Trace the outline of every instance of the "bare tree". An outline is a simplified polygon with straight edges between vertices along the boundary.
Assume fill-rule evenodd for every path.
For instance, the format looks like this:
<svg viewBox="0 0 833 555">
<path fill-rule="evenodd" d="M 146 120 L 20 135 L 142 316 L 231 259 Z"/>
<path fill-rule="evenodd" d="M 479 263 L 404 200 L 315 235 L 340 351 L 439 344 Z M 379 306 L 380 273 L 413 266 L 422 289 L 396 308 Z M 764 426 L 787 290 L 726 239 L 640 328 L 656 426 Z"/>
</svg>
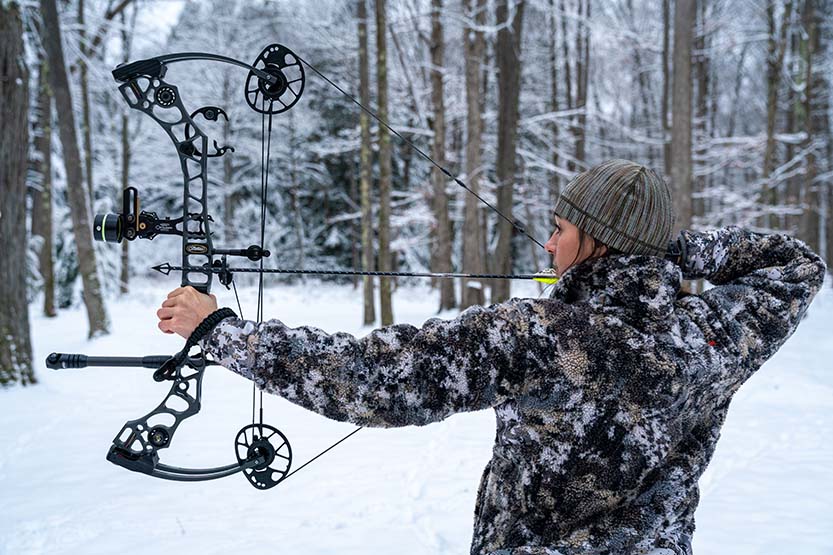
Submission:
<svg viewBox="0 0 833 555">
<path fill-rule="evenodd" d="M 792 0 L 787 0 L 784 6 L 784 13 L 781 23 L 780 29 L 776 29 L 775 5 L 778 0 L 768 0 L 766 9 L 768 30 L 768 41 L 766 82 L 767 92 L 766 141 L 763 163 L 762 177 L 765 179 L 760 199 L 761 204 L 765 206 L 774 206 L 777 200 L 776 193 L 776 183 L 767 182 L 775 165 L 775 150 L 776 144 L 775 133 L 776 117 L 778 110 L 778 95 L 781 84 L 781 76 L 787 42 L 787 31 L 792 10 Z M 771 228 L 775 228 L 777 223 L 773 214 L 769 213 L 761 221 L 761 225 Z"/>
<path fill-rule="evenodd" d="M 559 79 L 557 60 L 557 21 L 556 17 L 557 11 L 553 0 L 549 0 L 548 9 L 549 14 L 548 21 L 548 47 L 550 82 L 550 111 L 554 113 L 559 110 L 559 89 L 558 85 Z M 552 167 L 557 168 L 559 161 L 558 149 L 560 145 L 558 120 L 554 117 L 551 126 L 552 145 L 551 152 Z M 560 194 L 560 178 L 557 172 L 552 172 L 550 186 L 551 202 L 554 206 L 555 197 Z"/>
<path fill-rule="evenodd" d="M 360 152 L 360 180 L 361 214 L 362 271 L 374 271 L 373 227 L 372 220 L 371 195 L 372 183 L 371 177 L 372 165 L 371 137 L 369 116 L 362 110 L 360 116 L 361 141 Z M 363 105 L 368 106 L 370 102 L 369 82 L 367 24 L 367 15 L 366 0 L 357 0 L 359 51 L 360 100 Z M 364 308 L 363 321 L 365 326 L 375 324 L 374 284 L 373 278 L 365 275 L 363 279 Z"/>
<path fill-rule="evenodd" d="M 692 217 L 692 80 L 691 74 L 692 62 L 693 29 L 695 22 L 696 0 L 677 0 L 675 4 L 674 25 L 673 74 L 672 111 L 671 166 L 671 181 L 677 217 L 676 225 L 678 230 L 691 227 Z"/>
<path fill-rule="evenodd" d="M 497 22 L 500 27 L 497 38 L 498 88 L 498 137 L 496 173 L 498 183 L 497 196 L 497 208 L 510 219 L 512 218 L 514 185 L 516 181 L 516 151 L 521 75 L 521 40 L 523 25 L 524 2 L 517 3 L 513 15 L 508 12 L 507 0 L 498 0 L 496 10 Z M 512 240 L 514 233 L 514 227 L 510 221 L 500 218 L 498 226 L 498 241 L 494 252 L 495 272 L 501 274 L 510 274 L 512 270 Z M 490 302 L 495 303 L 508 300 L 510 296 L 510 280 L 493 280 Z"/>
<path fill-rule="evenodd" d="M 487 0 L 463 0 L 464 14 L 469 24 L 463 26 L 465 56 L 467 123 L 467 138 L 465 150 L 467 180 L 469 189 L 475 193 L 479 193 L 479 184 L 482 171 L 482 138 L 483 126 L 481 106 L 482 68 L 486 46 L 485 37 L 482 28 L 486 20 Z M 483 240 L 480 222 L 480 207 L 474 195 L 469 194 L 465 198 L 463 233 L 463 271 L 470 273 L 484 273 L 484 261 L 481 246 Z M 462 284 L 461 307 L 465 308 L 478 304 L 484 304 L 485 298 L 482 282 L 463 279 Z"/>
<path fill-rule="evenodd" d="M 41 13 L 44 26 L 42 40 L 46 50 L 49 67 L 50 83 L 54 96 L 60 136 L 63 149 L 63 155 L 73 230 L 84 291 L 83 296 L 87 311 L 90 337 L 108 332 L 109 324 L 101 293 L 95 254 L 93 247 L 88 206 L 82 175 L 71 94 L 69 86 L 61 41 L 61 32 L 55 0 L 41 0 Z"/>
<path fill-rule="evenodd" d="M 430 50 L 431 48 L 431 69 L 430 76 L 433 111 L 432 126 L 433 130 L 432 157 L 441 166 L 446 166 L 445 127 L 445 108 L 443 80 L 444 72 L 444 45 L 443 28 L 441 16 L 443 7 L 442 0 L 432 0 Z M 431 260 L 435 263 L 432 271 L 444 273 L 452 272 L 452 247 L 451 224 L 449 216 L 448 199 L 446 192 L 447 176 L 437 167 L 432 167 L 432 182 L 433 194 L 432 203 L 435 220 L 434 255 Z M 440 297 L 439 310 L 446 310 L 456 307 L 456 302 L 453 280 L 439 279 Z"/>
<path fill-rule="evenodd" d="M 671 84 L 671 73 L 669 65 L 671 24 L 670 13 L 670 0 L 662 0 L 663 26 L 662 77 L 663 75 L 663 88 L 661 110 L 661 118 L 664 141 L 663 153 L 664 169 L 664 174 L 668 177 L 671 173 L 671 151 L 669 111 L 670 92 Z"/>
<path fill-rule="evenodd" d="M 567 27 L 568 16 L 565 4 L 567 0 L 560 0 L 561 24 L 562 38 L 562 53 L 564 68 L 565 99 L 566 109 L 571 111 L 574 105 L 573 100 L 572 71 L 570 61 L 570 54 Z M 575 170 L 575 165 L 572 159 L 568 159 L 567 164 L 567 168 L 570 172 Z M 572 132 L 573 126 L 573 116 L 568 117 L 568 127 Z"/>
<path fill-rule="evenodd" d="M 807 153 L 805 160 L 806 170 L 804 183 L 803 208 L 799 236 L 812 248 L 818 252 L 820 248 L 820 201 L 822 197 L 819 193 L 819 186 L 816 182 L 818 167 L 816 137 L 825 132 L 825 126 L 829 126 L 827 119 L 828 106 L 824 94 L 823 78 L 818 77 L 815 64 L 819 61 L 815 58 L 821 53 L 818 16 L 813 0 L 805 0 L 802 16 L 804 29 L 807 35 L 805 50 L 805 87 L 802 112 L 805 119 L 804 123 L 806 136 L 803 146 Z M 822 106 L 817 106 L 817 93 L 822 93 L 820 98 Z M 833 214 L 827 213 L 827 219 L 832 218 Z"/>
<path fill-rule="evenodd" d="M 391 197 L 391 145 L 390 134 L 386 126 L 380 125 L 378 137 L 379 175 L 379 270 L 386 273 L 391 271 L 390 233 Z M 377 92 L 378 115 L 382 121 L 388 121 L 387 40 L 386 9 L 385 0 L 376 0 L 375 7 L 376 22 Z M 381 277 L 380 282 L 380 301 L 381 323 L 384 327 L 393 324 L 391 278 Z"/>
<path fill-rule="evenodd" d="M 26 229 L 26 185 L 28 133 L 29 75 L 24 61 L 23 32 L 19 6 L 16 2 L 0 3 L 0 142 L 4 146 L 0 151 L 0 242 L 0 252 L 4 253 L 3 262 L 0 266 L 0 303 L 4 307 L 0 312 L 0 385 L 7 386 L 14 383 L 31 384 L 36 382 L 32 366 L 32 354 L 27 300 L 26 269 L 27 234 Z"/>
<path fill-rule="evenodd" d="M 89 196 L 89 211 L 91 215 L 95 212 L 94 204 L 95 194 L 93 176 L 93 164 L 91 118 L 88 69 L 87 65 L 85 9 L 85 0 L 78 0 L 77 11 L 77 18 L 81 57 L 78 62 L 81 102 L 82 109 L 81 120 L 81 132 L 84 155 L 84 171 L 86 185 Z"/>
<path fill-rule="evenodd" d="M 52 168 L 51 162 L 52 146 L 52 96 L 48 81 L 48 65 L 42 51 L 39 51 L 38 60 L 39 65 L 38 80 L 38 101 L 33 128 L 35 136 L 33 141 L 35 158 L 33 168 L 39 182 L 32 189 L 32 235 L 42 237 L 38 259 L 44 298 L 43 312 L 46 317 L 53 317 L 57 314 L 55 308 L 53 251 Z"/>
<path fill-rule="evenodd" d="M 708 106 L 710 82 L 710 55 L 708 51 L 706 25 L 709 0 L 698 0 L 696 32 L 694 38 L 693 73 L 696 77 L 695 100 L 695 111 L 693 120 L 696 132 L 694 141 L 697 154 L 699 159 L 704 159 L 708 148 L 707 140 L 708 134 Z M 692 180 L 692 218 L 705 216 L 705 199 L 702 194 L 707 188 L 707 175 L 701 175 Z"/>
<path fill-rule="evenodd" d="M 589 72 L 590 29 L 589 22 L 591 11 L 591 0 L 578 0 L 578 27 L 576 35 L 576 47 L 577 57 L 576 76 L 577 86 L 575 106 L 578 110 L 576 126 L 574 128 L 575 138 L 575 159 L 580 163 L 585 162 L 586 155 L 585 151 L 586 135 L 588 78 Z"/>
<path fill-rule="evenodd" d="M 131 149 L 129 127 L 129 110 L 127 106 L 123 106 L 121 120 L 121 179 L 122 189 L 129 187 L 130 176 Z M 132 43 L 132 32 L 135 26 L 137 12 L 134 8 L 130 27 L 126 23 L 125 13 L 121 12 L 121 25 L 122 59 L 124 63 L 129 63 Z M 125 294 L 129 291 L 129 241 L 122 241 L 120 281 L 120 293 Z"/>
</svg>

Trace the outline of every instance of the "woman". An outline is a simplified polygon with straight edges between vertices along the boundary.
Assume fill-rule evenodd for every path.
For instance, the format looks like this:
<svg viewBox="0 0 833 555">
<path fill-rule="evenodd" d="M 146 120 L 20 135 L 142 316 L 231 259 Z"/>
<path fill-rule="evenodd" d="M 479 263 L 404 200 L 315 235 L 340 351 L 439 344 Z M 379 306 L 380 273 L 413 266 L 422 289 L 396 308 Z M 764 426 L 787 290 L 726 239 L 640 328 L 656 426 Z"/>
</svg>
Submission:
<svg viewBox="0 0 833 555">
<path fill-rule="evenodd" d="M 683 254 L 674 261 L 665 258 L 673 226 L 672 200 L 665 183 L 653 170 L 626 160 L 610 160 L 579 175 L 566 187 L 555 206 L 555 231 L 546 245 L 560 279 L 550 299 L 515 299 L 489 307 L 471 307 L 452 320 L 429 319 L 421 328 L 402 324 L 379 329 L 360 339 L 344 333 L 328 334 L 311 327 L 291 329 L 276 320 L 257 324 L 232 317 L 223 320 L 201 342 L 203 349 L 224 366 L 256 382 L 262 388 L 327 417 L 366 426 L 389 427 L 429 424 L 460 412 L 494 408 L 498 422 L 496 442 L 478 491 L 472 554 L 690 554 L 698 496 L 697 482 L 710 460 L 733 393 L 792 335 L 823 280 L 826 265 L 804 243 L 784 235 L 764 235 L 733 227 L 702 233 L 683 230 L 676 241 Z M 173 292 L 159 310 L 160 330 L 185 336 L 218 307 L 212 298 L 183 287 Z M 716 286 L 699 295 L 680 296 L 681 280 L 705 278 Z"/>
</svg>

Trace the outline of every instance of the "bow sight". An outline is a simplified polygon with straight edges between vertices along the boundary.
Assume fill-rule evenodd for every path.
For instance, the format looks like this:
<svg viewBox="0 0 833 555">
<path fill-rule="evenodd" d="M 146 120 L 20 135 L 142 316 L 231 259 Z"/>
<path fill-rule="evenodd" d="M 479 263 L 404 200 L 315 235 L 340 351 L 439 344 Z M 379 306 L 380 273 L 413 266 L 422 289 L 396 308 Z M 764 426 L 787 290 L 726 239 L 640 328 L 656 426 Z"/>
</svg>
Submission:
<svg viewBox="0 0 833 555">
<path fill-rule="evenodd" d="M 159 218 L 155 212 L 139 211 L 139 196 L 136 187 L 128 187 L 123 192 L 122 213 L 97 214 L 94 219 L 93 230 L 94 238 L 99 241 L 120 243 L 123 239 L 131 241 L 140 238 L 153 240 L 157 235 L 183 235 L 181 225 L 185 218 Z M 207 245 L 210 245 L 202 218 L 195 216 L 192 221 L 194 225 L 189 233 L 189 237 L 201 239 L 203 242 L 190 242 L 183 245 L 184 252 L 190 255 L 205 255 L 211 260 L 211 266 L 202 266 L 207 275 L 217 274 L 220 282 L 228 288 L 233 276 L 227 262 L 227 256 L 240 256 L 256 262 L 271 255 L 270 251 L 258 245 L 251 245 L 244 249 L 227 249 L 213 248 L 209 251 Z M 173 269 L 167 262 L 153 267 L 157 271 L 166 275 Z M 212 260 L 214 255 L 222 256 L 221 260 Z M 209 215 L 205 222 L 213 221 Z M 207 294 L 208 289 L 198 288 Z M 223 149 L 234 151 L 229 146 Z"/>
</svg>

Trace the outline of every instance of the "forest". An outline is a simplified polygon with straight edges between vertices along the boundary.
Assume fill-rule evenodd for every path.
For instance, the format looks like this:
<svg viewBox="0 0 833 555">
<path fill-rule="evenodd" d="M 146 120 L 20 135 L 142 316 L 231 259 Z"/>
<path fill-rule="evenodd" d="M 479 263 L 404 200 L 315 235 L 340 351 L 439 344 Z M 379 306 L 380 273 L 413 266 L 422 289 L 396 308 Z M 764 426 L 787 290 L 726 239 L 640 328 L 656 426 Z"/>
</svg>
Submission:
<svg viewBox="0 0 833 555">
<path fill-rule="evenodd" d="M 215 245 L 240 249 L 256 244 L 271 252 L 265 267 L 403 273 L 531 274 L 552 264 L 541 245 L 552 231 L 552 208 L 561 190 L 576 174 L 610 158 L 628 158 L 663 174 L 674 196 L 678 229 L 707 229 L 731 224 L 797 236 L 827 260 L 833 260 L 833 82 L 833 2 L 826 0 L 613 0 L 540 0 L 266 1 L 43 0 L 0 2 L 0 254 L 0 385 L 34 383 L 40 362 L 32 359 L 29 311 L 51 317 L 66 309 L 84 307 L 90 337 L 106 336 L 112 327 L 108 306 L 161 263 L 180 264 L 182 253 L 178 238 L 111 242 L 93 240 L 94 215 L 122 213 L 124 189 L 135 187 L 144 209 L 163 219 L 181 216 L 184 199 L 180 159 L 162 129 L 126 102 L 111 71 L 121 64 L 182 51 L 222 55 L 251 64 L 270 44 L 281 44 L 297 56 L 305 86 L 292 107 L 266 119 L 247 102 L 247 69 L 200 59 L 171 64 L 164 80 L 175 83 L 187 111 L 217 106 L 223 113 L 196 118 L 214 155 L 207 162 L 207 207 Z M 364 325 L 387 325 L 397 321 L 392 290 L 423 278 L 281 275 L 267 277 L 265 287 L 319 278 L 355 289 Z M 503 301 L 513 295 L 511 279 L 431 279 L 438 312 Z M 255 277 L 236 273 L 237 283 L 255 284 Z M 166 279 L 171 289 L 180 284 L 174 271 Z"/>
</svg>

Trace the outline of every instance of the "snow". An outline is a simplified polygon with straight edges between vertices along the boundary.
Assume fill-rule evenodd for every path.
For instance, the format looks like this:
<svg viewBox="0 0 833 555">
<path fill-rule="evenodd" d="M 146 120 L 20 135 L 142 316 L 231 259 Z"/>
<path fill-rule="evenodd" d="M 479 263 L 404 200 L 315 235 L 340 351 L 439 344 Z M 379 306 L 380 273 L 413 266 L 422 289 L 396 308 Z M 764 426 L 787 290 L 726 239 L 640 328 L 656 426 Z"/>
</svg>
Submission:
<svg viewBox="0 0 833 555">
<path fill-rule="evenodd" d="M 441 423 L 419 428 L 362 431 L 274 489 L 265 492 L 254 489 L 240 475 L 203 483 L 167 482 L 127 471 L 104 460 L 111 440 L 125 422 L 148 412 L 163 398 L 169 385 L 153 383 L 150 369 L 95 369 L 50 371 L 41 363 L 51 351 L 130 356 L 173 353 L 183 341 L 156 330 L 155 309 L 168 291 L 157 282 L 137 284 L 135 293 L 110 305 L 114 334 L 87 341 L 86 314 L 80 309 L 65 311 L 55 320 L 32 314 L 33 341 L 40 385 L 0 391 L 3 418 L 0 422 L 0 554 L 109 554 L 124 549 L 161 553 L 265 552 L 303 554 L 456 554 L 468 552 L 476 491 L 482 469 L 490 457 L 496 422 L 491 411 L 454 416 Z M 821 293 L 793 338 L 736 394 L 712 464 L 702 478 L 694 550 L 695 554 L 833 554 L 833 379 L 829 371 L 833 353 L 833 291 Z M 201 413 L 182 424 L 171 449 L 162 451 L 163 463 L 204 468 L 230 463 L 234 457 L 232 443 L 238 429 L 251 421 L 251 383 L 218 367 L 206 370 Z M 360 326 L 361 294 L 349 287 L 310 281 L 304 286 L 277 286 L 266 291 L 266 315 L 293 325 L 312 324 L 329 331 L 368 332 Z M 355 428 L 331 422 L 267 394 L 264 398 L 266 423 L 279 427 L 291 440 L 296 467 Z M 394 296 L 397 321 L 417 324 L 434 315 L 437 294 L 423 288 L 400 288 Z M 254 315 L 255 290 L 242 289 L 244 311 Z M 235 306 L 233 296 L 221 289 L 216 292 L 222 305 Z"/>
</svg>

